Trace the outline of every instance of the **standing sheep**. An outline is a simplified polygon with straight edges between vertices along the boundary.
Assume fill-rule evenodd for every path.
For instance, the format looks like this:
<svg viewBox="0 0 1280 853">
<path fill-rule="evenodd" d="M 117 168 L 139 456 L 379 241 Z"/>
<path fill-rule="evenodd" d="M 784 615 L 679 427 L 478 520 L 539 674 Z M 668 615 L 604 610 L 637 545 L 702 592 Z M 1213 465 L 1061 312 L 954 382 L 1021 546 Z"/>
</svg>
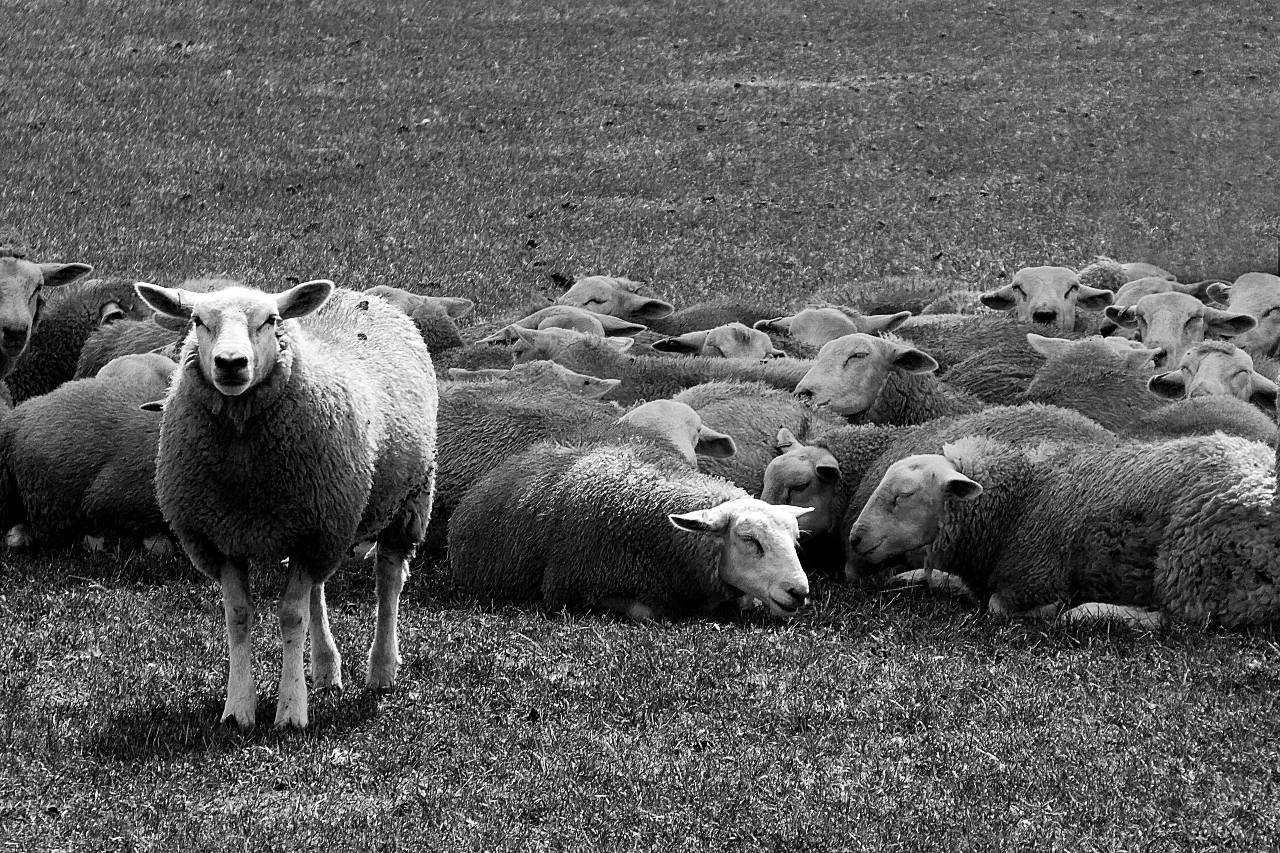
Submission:
<svg viewBox="0 0 1280 853">
<path fill-rule="evenodd" d="M 493 599 L 538 600 L 548 609 L 606 609 L 637 620 L 685 618 L 757 597 L 776 617 L 789 618 L 804 604 L 810 588 L 796 555 L 797 518 L 808 510 L 764 504 L 723 480 L 693 471 L 669 454 L 644 444 L 613 443 L 583 447 L 540 444 L 496 469 L 473 488 L 455 514 L 449 532 L 450 568 L 459 585 L 473 594 Z"/>
<path fill-rule="evenodd" d="M 276 295 L 240 286 L 204 294 L 140 283 L 137 292 L 159 313 L 192 323 L 178 370 L 165 403 L 156 467 L 156 494 L 163 514 L 198 571 L 221 581 L 230 659 L 224 718 L 246 727 L 255 723 L 257 696 L 249 645 L 253 614 L 248 585 L 249 559 L 262 559 L 270 569 L 287 556 L 287 586 L 279 607 L 283 653 L 276 726 L 307 726 L 307 688 L 303 670 L 303 647 L 310 623 L 313 680 L 316 687 L 342 686 L 341 660 L 328 625 L 323 586 L 356 540 L 377 538 L 377 620 L 368 668 L 367 685 L 378 690 L 392 687 L 398 668 L 397 609 L 410 558 L 424 535 L 431 508 L 435 471 L 436 383 L 429 352 L 410 320 L 385 302 L 320 281 L 306 282 Z"/>
</svg>

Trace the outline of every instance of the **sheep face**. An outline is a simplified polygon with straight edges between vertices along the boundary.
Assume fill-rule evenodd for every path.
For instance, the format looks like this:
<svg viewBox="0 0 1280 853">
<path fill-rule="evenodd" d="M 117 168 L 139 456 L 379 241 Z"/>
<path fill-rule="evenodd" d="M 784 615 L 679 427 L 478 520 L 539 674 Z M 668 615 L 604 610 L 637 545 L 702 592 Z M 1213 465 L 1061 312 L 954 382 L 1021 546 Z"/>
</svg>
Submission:
<svg viewBox="0 0 1280 853">
<path fill-rule="evenodd" d="M 418 294 L 399 288 L 387 285 L 377 285 L 364 290 L 365 293 L 379 296 L 390 303 L 406 315 L 416 319 L 419 313 L 432 310 L 429 306 L 435 306 L 442 310 L 452 319 L 459 319 L 468 315 L 475 308 L 472 300 L 459 297 L 440 297 Z"/>
<path fill-rule="evenodd" d="M 953 463 L 942 454 L 924 454 L 905 457 L 890 466 L 852 527 L 849 536 L 849 551 L 852 560 L 869 565 L 877 565 L 932 543 L 937 535 L 945 503 L 949 497 L 965 500 L 976 499 L 982 492 L 982 487 L 958 471 Z"/>
<path fill-rule="evenodd" d="M 671 400 L 655 400 L 638 406 L 619 419 L 619 423 L 640 427 L 651 430 L 665 437 L 678 449 L 682 456 L 691 467 L 697 468 L 697 454 L 720 458 L 731 456 L 736 453 L 736 446 L 732 438 L 705 425 L 696 411 L 686 404 Z"/>
<path fill-rule="evenodd" d="M 739 498 L 705 510 L 667 516 L 672 524 L 681 530 L 717 537 L 720 541 L 719 579 L 725 584 L 764 603 L 774 617 L 788 618 L 794 615 L 805 602 L 809 593 L 808 581 L 796 553 L 798 530 L 797 519 L 809 510 L 805 508 L 771 505 L 754 498 Z"/>
<path fill-rule="evenodd" d="M 226 396 L 239 396 L 260 383 L 273 372 L 287 321 L 309 314 L 319 309 L 333 292 L 334 284 L 326 279 L 302 283 L 277 295 L 245 287 L 236 287 L 209 293 L 196 293 L 141 283 L 136 285 L 139 294 L 154 310 L 169 317 L 190 319 L 193 329 L 187 340 L 190 348 L 193 336 L 201 374 L 218 392 Z"/>
<path fill-rule="evenodd" d="M 1182 358 L 1190 347 L 1211 335 L 1221 338 L 1233 337 L 1254 328 L 1256 320 L 1248 314 L 1220 310 L 1206 305 L 1191 295 L 1177 292 L 1168 292 L 1143 295 L 1132 306 L 1107 308 L 1107 318 L 1121 326 L 1137 330 L 1137 338 L 1149 347 L 1159 350 L 1154 360 L 1157 367 L 1179 364 Z"/>
<path fill-rule="evenodd" d="M 797 442 L 792 444 L 766 467 L 761 499 L 768 503 L 801 507 L 811 507 L 812 511 L 797 520 L 801 533 L 826 532 L 833 529 L 835 520 L 833 510 L 840 473 L 838 461 L 827 449 L 815 446 L 803 446 Z"/>
<path fill-rule="evenodd" d="M 825 407 L 845 417 L 854 417 L 873 407 L 891 371 L 897 370 L 912 373 L 928 373 L 937 370 L 937 362 L 927 354 L 900 341 L 859 333 L 845 336 L 829 342 L 820 350 L 813 366 L 805 375 L 795 389 L 796 396 L 816 407 Z"/>
<path fill-rule="evenodd" d="M 624 278 L 616 278 L 605 276 L 591 276 L 580 279 L 555 301 L 559 304 L 581 307 L 593 312 L 640 322 L 661 319 L 674 313 L 674 306 L 659 299 L 644 296 L 638 293 L 639 284 Z"/>
<path fill-rule="evenodd" d="M 1191 348 L 1182 359 L 1178 370 L 1153 376 L 1148 381 L 1148 388 L 1159 396 L 1171 399 L 1178 399 L 1211 396 L 1230 396 L 1270 408 L 1274 407 L 1277 394 L 1277 385 L 1254 370 L 1253 361 L 1247 353 L 1232 344 L 1208 341 Z"/>
<path fill-rule="evenodd" d="M 42 302 L 41 292 L 43 287 L 54 287 L 69 283 L 91 272 L 93 267 L 83 264 L 34 263 L 24 259 L 0 256 L 0 379 L 11 374 L 17 360 L 25 350 L 38 319 Z"/>
<path fill-rule="evenodd" d="M 537 360 L 553 360 L 562 354 L 572 345 L 584 340 L 594 339 L 598 336 L 584 334 L 570 329 L 553 328 L 540 330 L 513 327 L 517 338 L 512 347 L 515 365 Z M 623 337 L 599 338 L 604 344 L 621 352 L 630 348 L 634 343 L 633 339 Z"/>
<path fill-rule="evenodd" d="M 1234 338 L 1233 342 L 1255 357 L 1264 356 L 1274 357 L 1280 353 L 1280 277 L 1263 273 L 1249 273 L 1239 277 L 1229 289 L 1228 310 L 1252 316 L 1257 321 L 1255 326 Z"/>
<path fill-rule="evenodd" d="M 835 339 L 845 335 L 858 333 L 873 334 L 885 334 L 895 329 L 912 315 L 906 311 L 881 315 L 851 315 L 835 307 L 805 308 L 796 315 L 758 321 L 755 325 L 755 329 L 784 333 L 797 342 L 818 348 Z"/>
<path fill-rule="evenodd" d="M 996 310 L 1012 310 L 1019 321 L 1039 323 L 1064 330 L 1071 330 L 1075 326 L 1078 309 L 1099 310 L 1110 304 L 1114 295 L 1111 291 L 1082 285 L 1076 273 L 1068 267 L 1025 267 L 1017 271 L 1009 285 L 982 295 L 981 300 L 986 307 Z"/>
<path fill-rule="evenodd" d="M 773 345 L 767 333 L 747 327 L 740 323 L 735 322 L 707 330 L 697 331 L 655 342 L 652 347 L 657 351 L 723 358 L 742 358 L 762 360 L 783 355 Z"/>
</svg>

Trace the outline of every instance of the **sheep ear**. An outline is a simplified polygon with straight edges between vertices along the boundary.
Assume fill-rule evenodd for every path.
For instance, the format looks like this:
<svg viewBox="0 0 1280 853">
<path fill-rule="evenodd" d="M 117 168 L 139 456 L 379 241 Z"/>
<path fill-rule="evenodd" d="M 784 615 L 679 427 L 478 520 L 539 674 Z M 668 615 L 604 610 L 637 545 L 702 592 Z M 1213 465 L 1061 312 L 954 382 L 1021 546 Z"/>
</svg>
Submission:
<svg viewBox="0 0 1280 853">
<path fill-rule="evenodd" d="M 282 319 L 291 319 L 309 315 L 319 309 L 331 296 L 336 286 L 331 280 L 320 279 L 302 283 L 276 295 L 277 312 Z"/>
<path fill-rule="evenodd" d="M 917 374 L 931 373 L 937 370 L 939 366 L 936 360 L 921 350 L 902 344 L 894 344 L 894 351 L 890 361 L 891 365 L 908 373 Z"/>
<path fill-rule="evenodd" d="M 951 471 L 942 483 L 944 493 L 961 500 L 974 500 L 983 493 L 983 487 L 975 481 L 956 471 Z"/>
<path fill-rule="evenodd" d="M 871 334 L 884 334 L 894 330 L 913 315 L 908 311 L 901 311 L 893 314 L 865 315 L 861 318 L 861 332 Z"/>
<path fill-rule="evenodd" d="M 1252 374 L 1252 391 L 1250 397 L 1251 402 L 1271 409 L 1275 409 L 1279 389 L 1275 382 L 1255 371 Z"/>
<path fill-rule="evenodd" d="M 1027 344 L 1035 351 L 1047 359 L 1066 353 L 1072 345 L 1072 341 L 1066 339 L 1043 336 L 1036 333 L 1026 333 Z"/>
<path fill-rule="evenodd" d="M 634 338 L 622 337 L 606 337 L 602 339 L 605 344 L 619 352 L 624 352 L 630 349 L 635 343 Z"/>
<path fill-rule="evenodd" d="M 1180 371 L 1171 371 L 1166 373 L 1156 374 L 1149 378 L 1147 385 L 1148 389 L 1157 396 L 1167 399 L 1176 400 L 1182 399 L 1185 395 L 1184 378 Z"/>
<path fill-rule="evenodd" d="M 164 408 L 164 399 L 159 400 L 149 401 L 139 405 L 138 408 L 140 411 L 153 412 L 162 412 Z"/>
<path fill-rule="evenodd" d="M 1231 285 L 1224 282 L 1212 282 L 1205 288 L 1205 296 L 1209 300 L 1225 306 L 1229 303 L 1231 289 Z"/>
<path fill-rule="evenodd" d="M 1110 305 L 1105 310 L 1106 317 L 1118 326 L 1128 328 L 1135 328 L 1138 324 L 1138 318 L 1135 306 L 1120 306 Z"/>
<path fill-rule="evenodd" d="M 789 333 L 794 316 L 788 316 L 786 317 L 780 317 L 767 320 L 758 320 L 752 327 L 760 331 L 773 332 Z"/>
<path fill-rule="evenodd" d="M 547 336 L 539 330 L 533 329 L 528 329 L 514 324 L 507 327 L 502 331 L 508 334 L 514 333 L 517 339 L 527 344 L 536 346 Z"/>
<path fill-rule="evenodd" d="M 814 507 L 801 507 L 784 504 L 774 504 L 773 508 L 784 512 L 798 518 L 813 511 Z"/>
<path fill-rule="evenodd" d="M 183 291 L 179 289 L 171 289 L 144 282 L 135 282 L 134 288 L 139 297 L 159 315 L 186 321 L 190 320 L 193 309 L 192 305 L 185 304 L 182 298 Z M 165 328 L 174 328 L 166 324 Z"/>
<path fill-rule="evenodd" d="M 1205 316 L 1209 328 L 1221 337 L 1233 337 L 1253 329 L 1257 324 L 1257 319 L 1249 314 L 1229 312 L 1209 307 L 1205 309 Z"/>
<path fill-rule="evenodd" d="M 1077 306 L 1086 310 L 1096 311 L 1101 310 L 1112 303 L 1114 299 L 1114 293 L 1110 290 L 1094 288 L 1086 285 L 1079 285 L 1078 289 Z"/>
<path fill-rule="evenodd" d="M 634 308 L 629 312 L 648 320 L 658 320 L 669 316 L 675 311 L 674 306 L 661 300 L 649 298 L 638 300 Z"/>
<path fill-rule="evenodd" d="M 43 286 L 50 287 L 65 285 L 92 272 L 94 268 L 90 265 L 77 263 L 60 264 L 56 263 L 37 264 L 41 272 Z"/>
<path fill-rule="evenodd" d="M 480 344 L 508 344 L 518 339 L 518 334 L 517 330 L 521 327 L 517 324 L 513 324 L 504 327 L 493 333 L 476 341 Z"/>
<path fill-rule="evenodd" d="M 1016 304 L 1016 297 L 1012 285 L 1007 285 L 999 289 L 983 293 L 980 297 L 980 302 L 985 306 L 994 310 L 1004 311 L 1012 309 Z"/>
<path fill-rule="evenodd" d="M 841 473 L 838 463 L 834 464 L 830 463 L 822 463 L 815 466 L 815 472 L 819 480 L 825 483 L 834 483 L 839 481 Z"/>
<path fill-rule="evenodd" d="M 687 333 L 679 336 L 666 338 L 653 343 L 653 349 L 661 352 L 695 354 L 700 352 L 709 333 L 705 330 Z"/>
<path fill-rule="evenodd" d="M 1122 358 L 1129 369 L 1140 369 L 1151 363 L 1155 357 L 1160 351 L 1159 349 L 1150 349 L 1143 347 L 1137 347 L 1123 354 Z"/>
<path fill-rule="evenodd" d="M 403 290 L 386 285 L 376 285 L 365 290 L 364 293 L 378 296 L 391 304 L 403 313 L 410 314 L 416 305 L 413 295 Z"/>
<path fill-rule="evenodd" d="M 601 379 L 589 376 L 587 381 L 577 388 L 577 393 L 585 399 L 599 399 L 605 396 L 621 384 L 621 379 Z"/>
<path fill-rule="evenodd" d="M 474 308 L 474 303 L 472 300 L 460 297 L 437 297 L 436 300 L 451 318 L 456 319 L 460 319 L 466 316 L 472 312 Z"/>
<path fill-rule="evenodd" d="M 668 519 L 675 527 L 689 532 L 721 534 L 727 530 L 731 519 L 727 513 L 720 511 L 718 507 L 713 507 L 708 509 L 681 514 L 669 514 Z"/>
<path fill-rule="evenodd" d="M 736 445 L 733 439 L 729 436 L 705 426 L 699 428 L 695 449 L 695 453 L 716 458 L 726 458 L 736 454 Z"/>
<path fill-rule="evenodd" d="M 113 300 L 102 305 L 99 311 L 99 326 L 105 326 L 125 318 L 125 312 L 119 304 Z"/>
<path fill-rule="evenodd" d="M 774 446 L 779 455 L 804 447 L 794 434 L 787 427 L 781 427 L 776 436 Z"/>
</svg>

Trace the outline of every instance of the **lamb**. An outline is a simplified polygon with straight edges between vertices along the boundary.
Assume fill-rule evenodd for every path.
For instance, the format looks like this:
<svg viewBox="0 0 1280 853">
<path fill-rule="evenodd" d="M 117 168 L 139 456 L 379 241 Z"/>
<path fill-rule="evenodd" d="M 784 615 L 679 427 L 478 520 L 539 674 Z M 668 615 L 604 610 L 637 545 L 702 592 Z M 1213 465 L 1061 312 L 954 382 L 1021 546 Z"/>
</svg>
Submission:
<svg viewBox="0 0 1280 853">
<path fill-rule="evenodd" d="M 1276 383 L 1257 372 L 1248 353 L 1231 343 L 1216 341 L 1205 341 L 1191 347 L 1183 357 L 1176 370 L 1152 376 L 1148 381 L 1148 388 L 1159 396 L 1169 399 L 1179 399 L 1209 396 L 1228 396 L 1254 403 L 1269 412 L 1274 411 L 1278 389 Z"/>
<path fill-rule="evenodd" d="M 37 264 L 27 260 L 21 251 L 10 248 L 0 253 L 0 380 L 6 380 L 14 372 L 20 358 L 26 352 L 45 311 L 45 298 L 41 289 L 64 286 L 90 273 L 93 267 L 80 263 L 49 263 Z M 24 388 L 9 386 L 17 400 L 24 399 Z"/>
<path fill-rule="evenodd" d="M 758 598 L 776 618 L 789 618 L 805 603 L 810 588 L 795 551 L 798 517 L 808 510 L 773 506 L 752 498 L 726 481 L 690 470 L 681 460 L 643 443 L 608 443 L 583 447 L 541 444 L 508 461 L 478 483 L 459 507 L 450 526 L 448 547 L 451 572 L 462 589 L 483 598 L 539 602 L 549 610 L 605 609 L 638 620 L 687 618 Z"/>
<path fill-rule="evenodd" d="M 1106 309 L 1106 317 L 1119 326 L 1137 330 L 1137 338 L 1148 346 L 1161 350 L 1154 359 L 1157 367 L 1178 364 L 1190 346 L 1203 340 L 1211 334 L 1221 338 L 1234 337 L 1255 327 L 1258 321 L 1251 315 L 1214 308 L 1187 294 L 1178 292 L 1146 294 L 1129 306 L 1111 306 Z"/>
<path fill-rule="evenodd" d="M 802 345 L 818 349 L 830 341 L 848 334 L 860 333 L 871 334 L 887 334 L 902 325 L 912 315 L 907 311 L 877 315 L 865 315 L 851 309 L 833 306 L 807 307 L 795 315 L 775 317 L 755 323 L 755 328 L 763 331 L 782 333 Z"/>
<path fill-rule="evenodd" d="M 763 362 L 747 359 L 661 356 L 645 357 L 630 356 L 618 348 L 631 344 L 629 339 L 593 338 L 562 330 L 520 330 L 522 342 L 516 345 L 518 362 L 548 358 L 577 371 L 600 377 L 622 379 L 622 384 L 610 396 L 622 405 L 636 401 L 671 397 L 686 387 L 717 380 L 758 381 L 790 391 L 804 376 L 812 363 L 798 359 L 773 359 Z"/>
<path fill-rule="evenodd" d="M 224 718 L 246 727 L 255 724 L 257 698 L 249 643 L 253 614 L 248 587 L 249 560 L 262 558 L 269 567 L 288 557 L 287 584 L 279 608 L 283 653 L 276 726 L 307 726 L 308 699 L 303 670 L 303 647 L 310 623 L 313 684 L 318 688 L 342 686 L 341 660 L 328 625 L 323 586 L 356 540 L 377 538 L 377 617 L 366 682 L 373 689 L 393 686 L 398 666 L 397 610 L 410 559 L 430 517 L 435 471 L 436 382 L 429 352 L 413 322 L 387 302 L 320 280 L 305 282 L 276 295 L 241 286 L 203 294 L 139 283 L 138 294 L 160 314 L 192 323 L 178 370 L 165 401 L 156 464 L 156 495 L 164 517 L 198 571 L 221 581 L 230 658 Z"/>
<path fill-rule="evenodd" d="M 1235 336 L 1233 341 L 1255 358 L 1280 356 L 1280 276 L 1257 272 L 1251 272 L 1239 276 L 1231 286 L 1210 286 L 1210 295 L 1226 303 L 1228 311 L 1253 317 L 1256 322 L 1255 326 Z"/>
<path fill-rule="evenodd" d="M 923 548 L 925 569 L 957 574 L 991 612 L 1024 615 L 1062 615 L 1069 620 L 1093 618 L 1098 611 L 1144 627 L 1159 623 L 1162 612 L 1180 620 L 1232 626 L 1273 622 L 1280 614 L 1280 567 L 1274 459 L 1268 447 L 1240 438 L 1219 435 L 1101 449 L 1082 455 L 1074 445 L 1028 451 L 988 440 L 971 439 L 946 447 L 942 453 L 906 457 L 889 470 L 849 535 L 856 566 L 879 566 L 898 555 Z"/>
<path fill-rule="evenodd" d="M 469 370 L 451 367 L 448 371 L 449 379 L 455 381 L 502 381 L 535 386 L 560 388 L 587 399 L 598 399 L 606 396 L 622 382 L 617 379 L 602 379 L 570 370 L 555 362 L 544 360 L 538 360 L 503 369 L 485 369 Z"/>
<path fill-rule="evenodd" d="M 645 296 L 640 293 L 641 284 L 622 277 L 590 276 L 577 280 L 565 293 L 555 300 L 556 304 L 576 306 L 601 314 L 605 314 L 637 323 L 645 323 L 665 318 L 673 313 L 674 308 L 671 304 L 655 298 Z"/>
<path fill-rule="evenodd" d="M 77 379 L 95 376 L 102 367 L 115 358 L 125 355 L 153 352 L 176 357 L 186 332 L 175 331 L 159 324 L 152 317 L 144 320 L 121 319 L 95 329 L 84 343 L 79 355 L 72 378 Z"/>
<path fill-rule="evenodd" d="M 815 407 L 824 408 L 847 418 L 865 422 L 904 425 L 918 424 L 938 417 L 975 412 L 984 406 L 980 400 L 950 388 L 932 375 L 938 364 L 926 353 L 895 337 L 876 337 L 864 334 L 851 334 L 830 342 L 823 347 L 812 367 L 795 388 L 795 395 Z"/>
<path fill-rule="evenodd" d="M 1080 329 L 1085 320 L 1080 311 L 1098 311 L 1111 304 L 1114 294 L 1109 290 L 1090 287 L 1081 283 L 1075 271 L 1067 267 L 1042 266 L 1020 268 L 1009 284 L 985 294 L 981 300 L 986 307 L 999 311 L 1012 311 L 1019 321 L 1041 324 L 1065 331 Z"/>
<path fill-rule="evenodd" d="M 459 297 L 443 297 L 415 294 L 403 289 L 385 285 L 378 285 L 366 289 L 364 293 L 381 297 L 410 317 L 419 330 L 429 350 L 433 354 L 461 346 L 463 342 L 455 321 L 469 315 L 475 307 L 472 300 Z"/>
<path fill-rule="evenodd" d="M 6 542 L 10 548 L 26 548 L 38 541 L 55 544 L 83 535 L 97 542 L 109 534 L 156 540 L 168 533 L 152 487 L 160 425 L 159 415 L 140 409 L 140 404 L 162 395 L 176 364 L 167 358 L 135 355 L 122 357 L 105 366 L 99 377 L 67 382 L 50 392 L 19 404 L 0 424 L 0 529 L 9 530 Z"/>
<path fill-rule="evenodd" d="M 698 355 L 714 358 L 744 358 L 760 360 L 786 355 L 774 346 L 772 340 L 765 332 L 750 328 L 740 323 L 735 322 L 710 329 L 695 331 L 657 341 L 652 345 L 655 352 Z"/>
</svg>

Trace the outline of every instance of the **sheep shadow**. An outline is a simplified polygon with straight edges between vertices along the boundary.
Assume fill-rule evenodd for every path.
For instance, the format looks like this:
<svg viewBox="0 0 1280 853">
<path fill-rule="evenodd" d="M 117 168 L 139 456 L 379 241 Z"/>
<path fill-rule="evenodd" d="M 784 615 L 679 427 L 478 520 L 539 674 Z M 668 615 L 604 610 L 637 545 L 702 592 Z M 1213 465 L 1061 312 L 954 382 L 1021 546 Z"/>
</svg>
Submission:
<svg viewBox="0 0 1280 853">
<path fill-rule="evenodd" d="M 312 691 L 310 707 L 310 724 L 306 730 L 277 730 L 272 725 L 276 699 L 275 694 L 259 695 L 258 724 L 247 732 L 221 720 L 223 701 L 220 697 L 193 704 L 156 706 L 146 711 L 126 711 L 112 716 L 91 734 L 83 749 L 85 753 L 102 759 L 131 762 L 152 758 L 169 758 L 189 753 L 220 754 L 233 753 L 255 746 L 286 746 L 290 744 L 310 744 L 331 739 L 364 725 L 378 715 L 384 695 L 366 688 L 341 694 L 331 691 Z"/>
</svg>

